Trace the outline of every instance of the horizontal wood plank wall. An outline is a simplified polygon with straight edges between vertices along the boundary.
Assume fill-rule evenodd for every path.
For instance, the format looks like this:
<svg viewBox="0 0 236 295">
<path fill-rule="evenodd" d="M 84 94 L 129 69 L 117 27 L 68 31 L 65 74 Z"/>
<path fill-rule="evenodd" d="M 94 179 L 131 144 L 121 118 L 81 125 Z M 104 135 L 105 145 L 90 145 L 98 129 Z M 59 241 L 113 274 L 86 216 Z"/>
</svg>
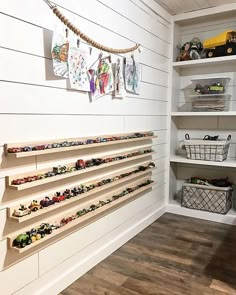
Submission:
<svg viewBox="0 0 236 295">
<path fill-rule="evenodd" d="M 153 212 L 153 217 L 164 202 L 167 164 L 168 128 L 167 120 L 168 104 L 168 75 L 170 40 L 170 15 L 159 7 L 153 6 L 153 0 L 111 0 L 92 0 L 84 1 L 82 6 L 75 0 L 59 0 L 55 1 L 64 14 L 68 17 L 84 32 L 99 42 L 111 47 L 125 48 L 140 43 L 144 49 L 142 54 L 134 52 L 136 60 L 141 63 L 142 68 L 141 95 L 127 94 L 126 99 L 112 99 L 110 94 L 91 102 L 87 94 L 68 89 L 66 80 L 55 78 L 52 73 L 51 41 L 56 18 L 43 1 L 14 0 L 1 3 L 0 14 L 1 36 L 0 42 L 1 66 L 0 77 L 1 100 L 0 115 L 0 238 L 0 278 L 1 294 L 8 295 L 16 293 L 27 294 L 27 287 L 45 280 L 48 271 L 53 281 L 57 277 L 56 273 L 69 269 L 67 261 L 91 255 L 86 249 L 96 250 L 90 244 L 104 246 L 109 236 L 115 240 L 115 232 L 121 235 L 125 230 L 123 223 L 130 227 L 134 226 L 140 219 L 144 220 Z M 7 242 L 4 238 L 13 225 L 6 226 L 7 207 L 19 204 L 19 200 L 29 200 L 34 191 L 18 194 L 5 189 L 5 177 L 12 175 L 49 167 L 62 162 L 69 163 L 75 160 L 76 156 L 69 154 L 45 157 L 31 157 L 14 161 L 5 157 L 3 147 L 5 143 L 77 137 L 103 134 L 151 130 L 159 137 L 153 141 L 155 153 L 153 160 L 157 166 L 153 178 L 157 183 L 152 192 L 127 205 L 127 209 L 121 208 L 91 225 L 6 269 Z M 56 186 L 43 189 L 45 194 L 53 190 Z M 17 277 L 16 283 L 9 283 L 13 277 Z M 112 55 L 113 61 L 118 57 Z M 107 151 L 102 149 L 98 154 Z M 122 223 L 118 222 L 122 215 Z M 58 284 L 66 288 L 66 284 Z M 41 287 L 36 286 L 39 293 Z M 49 294 L 54 294 L 52 288 Z M 69 282 L 65 275 L 65 282 Z M 38 190 L 37 194 L 43 193 Z"/>
</svg>

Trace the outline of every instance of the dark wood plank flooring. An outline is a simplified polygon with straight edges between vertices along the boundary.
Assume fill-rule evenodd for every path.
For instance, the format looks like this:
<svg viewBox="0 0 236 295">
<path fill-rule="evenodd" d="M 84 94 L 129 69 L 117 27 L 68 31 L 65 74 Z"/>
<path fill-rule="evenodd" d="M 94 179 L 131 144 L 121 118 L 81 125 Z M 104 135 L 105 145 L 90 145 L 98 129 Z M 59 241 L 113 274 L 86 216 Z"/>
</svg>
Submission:
<svg viewBox="0 0 236 295">
<path fill-rule="evenodd" d="M 167 213 L 159 219 L 79 279 L 60 294 L 63 295 L 173 295 L 211 295 L 236 294 L 236 227 Z"/>
</svg>

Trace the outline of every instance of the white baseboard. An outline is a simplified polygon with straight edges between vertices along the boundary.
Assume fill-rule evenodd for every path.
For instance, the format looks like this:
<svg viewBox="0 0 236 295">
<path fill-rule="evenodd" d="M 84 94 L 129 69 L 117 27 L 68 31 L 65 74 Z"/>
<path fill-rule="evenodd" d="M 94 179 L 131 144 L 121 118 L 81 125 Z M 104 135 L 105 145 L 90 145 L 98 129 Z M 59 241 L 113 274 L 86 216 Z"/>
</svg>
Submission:
<svg viewBox="0 0 236 295">
<path fill-rule="evenodd" d="M 190 217 L 197 218 L 205 220 L 217 222 L 232 225 L 236 225 L 236 215 L 234 214 L 230 214 L 230 211 L 228 214 L 224 215 L 213 213 L 196 210 L 185 208 L 175 204 L 168 204 L 166 207 L 166 212 L 176 214 Z"/>
<path fill-rule="evenodd" d="M 66 288 L 76 280 L 100 262 L 111 254 L 129 240 L 156 220 L 165 213 L 165 206 L 162 202 L 158 202 L 142 211 L 136 216 L 123 223 L 120 227 L 115 229 L 112 233 L 109 233 L 110 237 L 107 243 L 100 247 L 96 247 L 96 243 L 89 246 L 92 249 L 86 249 L 89 250 L 90 255 L 84 256 L 82 255 L 83 259 L 81 259 L 81 252 L 79 256 L 75 255 L 62 263 L 54 269 L 50 271 L 14 294 L 17 295 L 56 295 Z"/>
</svg>

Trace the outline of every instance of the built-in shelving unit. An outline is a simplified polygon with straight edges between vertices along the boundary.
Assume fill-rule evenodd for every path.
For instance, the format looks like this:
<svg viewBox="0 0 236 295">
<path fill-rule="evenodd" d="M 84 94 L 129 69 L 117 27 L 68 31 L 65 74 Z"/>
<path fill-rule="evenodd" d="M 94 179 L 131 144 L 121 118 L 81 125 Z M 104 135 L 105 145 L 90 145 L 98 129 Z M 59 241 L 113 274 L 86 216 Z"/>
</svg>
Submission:
<svg viewBox="0 0 236 295">
<path fill-rule="evenodd" d="M 182 208 L 179 200 L 181 193 L 183 183 L 187 178 L 196 176 L 203 177 L 216 177 L 221 178 L 229 176 L 230 180 L 236 184 L 236 157 L 235 158 L 236 104 L 235 94 L 236 88 L 236 55 L 210 58 L 186 61 L 176 61 L 178 53 L 176 46 L 181 45 L 189 41 L 194 37 L 199 37 L 201 41 L 217 36 L 220 33 L 229 29 L 229 23 L 235 31 L 236 24 L 235 11 L 228 10 L 220 11 L 216 7 L 215 12 L 211 12 L 202 10 L 197 13 L 187 13 L 173 17 L 173 48 L 171 74 L 172 88 L 170 98 L 171 102 L 170 127 L 171 125 L 170 138 L 170 162 L 168 211 L 174 213 L 222 222 L 224 222 L 236 225 L 236 212 L 233 208 L 225 217 L 219 214 L 204 212 L 186 208 Z M 231 146 L 227 160 L 220 162 L 187 159 L 181 147 L 181 142 L 187 132 L 191 138 L 203 138 L 206 134 L 215 135 L 220 135 L 220 137 L 225 140 L 230 133 L 232 135 Z M 220 99 L 229 102 L 223 111 L 204 111 L 198 110 L 192 111 L 193 103 L 205 99 L 212 100 L 212 94 L 200 95 L 194 91 L 196 84 L 200 82 L 202 86 L 209 85 L 206 81 L 213 78 L 224 79 L 227 85 L 225 93 L 221 94 L 215 95 L 216 99 Z M 229 104 L 229 111 L 226 110 Z"/>
</svg>

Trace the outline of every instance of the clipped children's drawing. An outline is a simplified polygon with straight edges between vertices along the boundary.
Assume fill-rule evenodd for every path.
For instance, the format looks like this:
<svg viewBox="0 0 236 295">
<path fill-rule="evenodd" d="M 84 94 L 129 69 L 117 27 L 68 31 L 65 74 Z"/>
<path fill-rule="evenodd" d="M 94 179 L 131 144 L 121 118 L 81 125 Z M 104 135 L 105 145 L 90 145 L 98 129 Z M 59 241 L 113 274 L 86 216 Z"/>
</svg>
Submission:
<svg viewBox="0 0 236 295">
<path fill-rule="evenodd" d="M 139 94 L 140 89 L 141 73 L 141 65 L 134 60 L 134 56 L 130 57 L 132 58 L 127 58 L 125 64 L 125 82 L 126 90 L 129 92 L 136 93 L 134 94 Z"/>
<path fill-rule="evenodd" d="M 125 85 L 123 73 L 123 64 L 119 58 L 118 58 L 116 63 L 115 66 L 115 80 L 114 84 L 115 89 L 114 96 L 118 98 L 124 98 L 126 95 Z"/>
<path fill-rule="evenodd" d="M 52 46 L 52 52 L 53 68 L 55 76 L 59 76 L 64 78 L 68 78 L 69 76 L 68 66 L 68 62 L 69 42 L 67 37 L 68 31 L 68 30 L 65 26 L 57 25 L 53 35 Z"/>
<path fill-rule="evenodd" d="M 101 55 L 99 58 L 88 71 L 89 75 L 90 85 L 91 96 L 95 98 L 96 98 L 109 93 L 113 91 L 114 89 L 114 83 L 112 69 L 111 58 L 109 57 L 101 58 Z"/>
<path fill-rule="evenodd" d="M 83 91 L 85 91 L 89 92 L 90 90 L 90 86 L 88 73 L 88 69 L 89 49 L 87 48 L 78 48 L 78 46 L 75 46 L 71 43 L 69 51 L 68 63 L 69 65 L 69 74 L 70 84 L 71 88 Z"/>
</svg>

